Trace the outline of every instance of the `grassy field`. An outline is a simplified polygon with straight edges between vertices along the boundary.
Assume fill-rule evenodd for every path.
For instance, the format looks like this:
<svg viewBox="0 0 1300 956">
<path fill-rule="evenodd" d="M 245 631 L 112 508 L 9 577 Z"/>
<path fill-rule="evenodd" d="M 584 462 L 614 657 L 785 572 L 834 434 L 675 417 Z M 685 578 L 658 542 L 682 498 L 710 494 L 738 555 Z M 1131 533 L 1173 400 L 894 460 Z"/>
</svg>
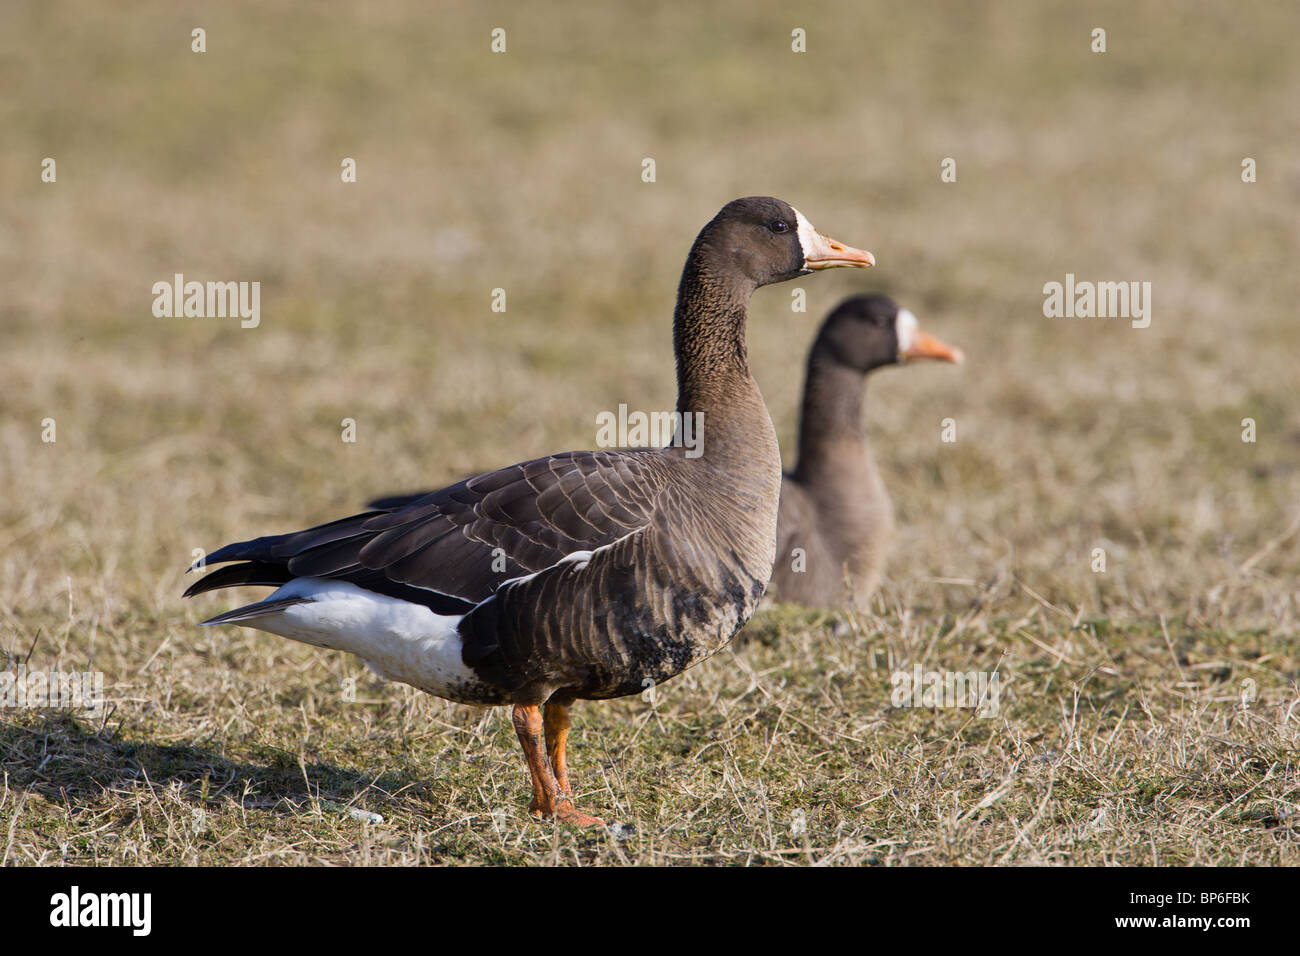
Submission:
<svg viewBox="0 0 1300 956">
<path fill-rule="evenodd" d="M 1300 861 L 1300 404 L 1300 269 L 1300 64 L 1293 54 L 1300 16 L 1285 4 L 820 3 L 805 11 L 773 2 L 619 8 L 400 3 L 337 9 L 284 0 L 220 5 L 11 2 L 0 15 L 0 170 L 7 227 L 0 234 L 0 669 L 102 671 L 110 706 L 99 718 L 41 709 L 0 708 L 0 859 L 4 864 L 169 863 L 1295 864 Z M 443 484 L 468 472 L 593 443 L 599 410 L 672 407 L 671 304 L 694 232 L 729 198 L 777 194 L 832 236 L 876 253 L 874 272 L 823 275 L 759 291 L 750 310 L 751 359 L 787 451 L 792 441 L 804 351 L 824 313 L 850 292 L 885 290 L 968 356 L 966 366 L 886 369 L 870 383 L 868 429 L 898 508 L 899 533 L 879 596 L 854 613 L 764 609 L 730 649 L 658 690 L 658 698 L 577 706 L 571 755 L 581 808 L 631 825 L 620 838 L 530 821 L 527 777 L 506 711 L 467 709 L 372 679 L 358 661 L 247 630 L 196 627 L 241 594 L 180 601 L 192 550 L 342 516 L 375 494 Z M 916 666 L 939 671 L 997 670 L 1004 689 L 996 718 L 960 708 L 890 706 L 891 673 Z M 178 272 L 199 280 L 261 281 L 261 320 L 154 318 L 152 284 Z M 1043 284 L 1078 279 L 1152 282 L 1152 323 L 1043 317 Z M 507 28 L 507 53 L 488 52 L 495 26 Z M 357 183 L 339 181 L 343 157 L 357 159 Z M 1090 52 L 1092 28 L 1107 29 L 1107 53 Z M 793 285 L 807 289 L 807 313 L 790 310 Z M 207 53 L 190 52 L 193 27 L 207 29 Z M 939 181 L 944 157 L 957 160 L 957 182 Z M 793 28 L 807 30 L 807 53 L 791 52 Z M 56 159 L 57 182 L 41 182 L 42 158 Z M 1242 182 L 1243 157 L 1257 161 L 1258 182 Z M 507 290 L 507 312 L 492 312 L 492 289 Z"/>
</svg>

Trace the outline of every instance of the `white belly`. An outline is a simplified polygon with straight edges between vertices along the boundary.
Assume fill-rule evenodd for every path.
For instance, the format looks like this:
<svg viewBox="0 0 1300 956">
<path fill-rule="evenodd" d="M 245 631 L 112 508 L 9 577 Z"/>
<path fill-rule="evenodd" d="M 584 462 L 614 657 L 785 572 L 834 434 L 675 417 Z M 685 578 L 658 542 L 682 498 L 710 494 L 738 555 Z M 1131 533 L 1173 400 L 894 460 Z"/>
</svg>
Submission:
<svg viewBox="0 0 1300 956">
<path fill-rule="evenodd" d="M 403 682 L 440 697 L 474 703 L 483 685 L 462 660 L 462 638 L 456 628 L 462 616 L 437 614 L 427 607 L 365 590 L 350 583 L 328 579 L 304 577 L 289 582 L 268 597 L 268 601 L 292 597 L 303 597 L 303 602 L 268 615 L 241 623 L 301 642 L 356 654 L 375 672 L 386 679 Z"/>
</svg>

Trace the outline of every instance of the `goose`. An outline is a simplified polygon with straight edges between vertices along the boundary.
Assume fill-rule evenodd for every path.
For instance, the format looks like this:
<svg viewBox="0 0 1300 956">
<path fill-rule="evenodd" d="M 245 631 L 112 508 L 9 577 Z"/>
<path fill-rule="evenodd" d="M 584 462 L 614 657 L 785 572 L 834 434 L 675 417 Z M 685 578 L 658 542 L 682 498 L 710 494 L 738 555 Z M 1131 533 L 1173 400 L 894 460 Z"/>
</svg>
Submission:
<svg viewBox="0 0 1300 956">
<path fill-rule="evenodd" d="M 963 353 L 920 330 L 916 317 L 883 295 L 860 295 L 843 300 L 823 321 L 808 356 L 800 420 L 797 465 L 783 476 L 779 503 L 777 557 L 768 595 L 777 601 L 832 609 L 868 597 L 878 583 L 893 531 L 893 507 L 862 428 L 861 413 L 866 377 L 877 368 L 925 358 L 960 364 Z"/>
<path fill-rule="evenodd" d="M 462 704 L 512 707 L 512 719 L 531 779 L 530 814 L 578 826 L 601 826 L 605 821 L 575 809 L 566 753 L 571 703 L 639 694 L 706 659 L 728 643 L 749 618 L 767 586 L 774 560 L 781 465 L 775 430 L 749 367 L 745 334 L 748 302 L 756 288 L 829 268 L 873 266 L 873 255 L 827 238 L 785 201 L 751 196 L 726 204 L 695 238 L 680 280 L 673 324 L 678 413 L 703 413 L 702 453 L 688 458 L 683 447 L 565 452 L 480 474 L 427 494 L 300 531 L 229 543 L 190 568 L 221 564 L 185 590 L 186 598 L 226 586 L 275 586 L 265 599 L 208 618 L 205 626 L 236 624 L 356 655 L 380 676 Z"/>
</svg>

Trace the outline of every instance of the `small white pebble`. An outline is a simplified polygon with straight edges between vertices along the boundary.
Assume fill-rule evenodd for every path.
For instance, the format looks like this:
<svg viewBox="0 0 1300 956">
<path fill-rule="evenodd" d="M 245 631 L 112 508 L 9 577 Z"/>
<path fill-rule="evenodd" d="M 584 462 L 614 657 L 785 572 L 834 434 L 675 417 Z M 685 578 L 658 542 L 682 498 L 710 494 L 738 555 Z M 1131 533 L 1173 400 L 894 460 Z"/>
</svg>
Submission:
<svg viewBox="0 0 1300 956">
<path fill-rule="evenodd" d="M 620 841 L 630 838 L 635 832 L 634 828 L 629 824 L 616 822 L 607 825 L 605 829 L 611 836 Z"/>
</svg>

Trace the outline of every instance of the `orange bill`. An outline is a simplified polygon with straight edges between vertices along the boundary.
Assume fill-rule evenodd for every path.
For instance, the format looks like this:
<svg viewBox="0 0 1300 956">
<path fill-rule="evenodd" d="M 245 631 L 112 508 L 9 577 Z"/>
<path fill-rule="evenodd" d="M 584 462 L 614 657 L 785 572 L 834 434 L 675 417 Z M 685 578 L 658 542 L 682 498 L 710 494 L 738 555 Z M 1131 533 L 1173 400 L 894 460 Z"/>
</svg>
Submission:
<svg viewBox="0 0 1300 956">
<path fill-rule="evenodd" d="M 902 353 L 903 357 L 909 360 L 918 359 L 931 359 L 959 364 L 965 357 L 960 349 L 949 345 L 935 337 L 918 329 L 913 335 L 910 345 Z"/>
<path fill-rule="evenodd" d="M 871 252 L 854 248 L 816 232 L 808 239 L 805 254 L 805 264 L 808 269 L 817 270 L 840 267 L 865 267 L 875 265 L 875 259 Z"/>
</svg>

